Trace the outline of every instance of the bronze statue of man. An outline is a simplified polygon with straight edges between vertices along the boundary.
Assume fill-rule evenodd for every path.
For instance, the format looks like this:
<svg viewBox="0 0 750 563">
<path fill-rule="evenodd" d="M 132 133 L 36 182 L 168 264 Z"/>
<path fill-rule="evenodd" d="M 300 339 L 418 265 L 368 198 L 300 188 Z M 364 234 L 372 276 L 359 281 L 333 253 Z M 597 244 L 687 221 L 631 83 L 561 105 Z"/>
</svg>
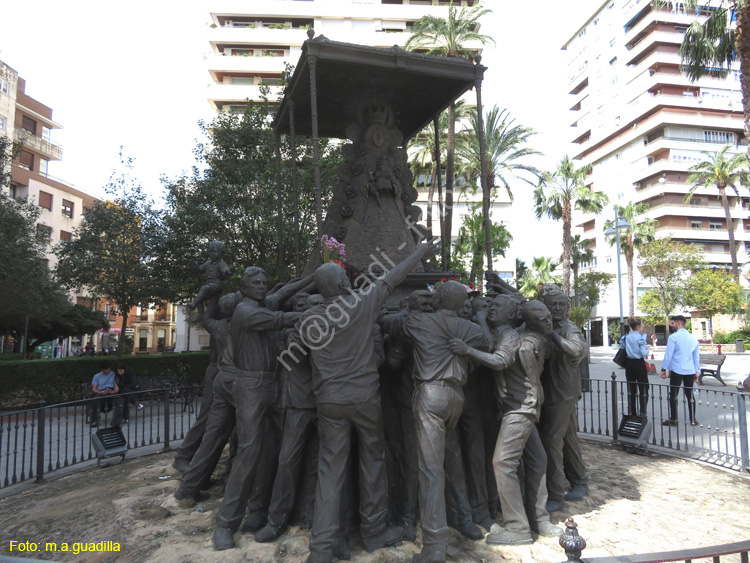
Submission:
<svg viewBox="0 0 750 563">
<path fill-rule="evenodd" d="M 586 351 L 585 342 L 578 327 L 569 320 L 569 298 L 556 287 L 544 287 L 542 300 L 552 315 L 554 328 L 549 337 L 553 344 L 542 378 L 545 397 L 540 420 L 540 435 L 548 457 L 547 479 L 548 497 L 548 512 L 563 510 L 566 493 L 566 479 L 564 463 L 564 448 L 567 452 L 567 468 L 574 486 L 574 493 L 585 493 L 588 479 L 577 439 L 576 407 L 582 393 L 579 364 Z"/>
<path fill-rule="evenodd" d="M 412 254 L 382 277 L 358 291 L 353 291 L 344 269 L 334 263 L 323 264 L 314 273 L 315 283 L 325 301 L 305 313 L 300 324 L 300 339 L 303 346 L 310 354 L 313 371 L 313 390 L 317 399 L 320 452 L 314 516 L 308 563 L 330 563 L 340 531 L 342 491 L 350 451 L 352 430 L 356 430 L 359 442 L 361 532 L 365 550 L 371 551 L 400 542 L 404 530 L 400 527 L 386 528 L 387 498 L 387 483 L 385 467 L 385 442 L 379 392 L 379 377 L 377 367 L 372 360 L 375 341 L 371 336 L 382 305 L 393 290 L 421 260 L 434 245 L 421 243 Z"/>
<path fill-rule="evenodd" d="M 547 460 L 536 426 L 543 400 L 543 394 L 540 380 L 548 343 L 546 336 L 552 331 L 552 318 L 546 307 L 539 301 L 526 302 L 522 307 L 516 299 L 502 293 L 491 302 L 488 318 L 494 337 L 493 353 L 486 353 L 471 348 L 459 340 L 451 341 L 452 350 L 494 370 L 502 418 L 493 459 L 493 465 L 505 525 L 504 530 L 494 526 L 486 541 L 492 545 L 520 545 L 532 543 L 532 530 L 544 536 L 560 536 L 563 528 L 552 525 L 546 508 L 547 496 L 545 479 Z M 521 335 L 512 327 L 520 311 L 527 328 Z M 524 482 L 520 483 L 518 471 L 522 459 L 524 463 Z"/>
<path fill-rule="evenodd" d="M 276 399 L 276 383 L 275 378 L 277 352 L 273 332 L 285 327 L 291 327 L 300 317 L 300 313 L 286 313 L 275 311 L 262 305 L 268 291 L 268 276 L 262 268 L 252 267 L 246 269 L 240 281 L 240 291 L 244 299 L 237 306 L 231 320 L 230 338 L 236 374 L 232 390 L 236 406 L 238 449 L 226 486 L 225 495 L 217 514 L 213 543 L 217 550 L 234 548 L 233 533 L 239 528 L 250 495 L 260 459 L 267 414 Z"/>
<path fill-rule="evenodd" d="M 459 312 L 464 306 L 466 291 L 463 285 L 449 280 L 436 288 L 433 298 L 434 313 L 413 312 L 399 321 L 401 331 L 414 348 L 414 368 L 415 390 L 413 402 L 416 428 L 419 471 L 419 498 L 423 543 L 423 551 L 413 557 L 415 562 L 444 562 L 446 558 L 448 531 L 445 491 L 446 487 L 445 474 L 446 444 L 455 443 L 453 437 L 462 410 L 464 398 L 462 389 L 468 377 L 468 357 L 453 355 L 448 345 L 451 338 L 456 337 L 473 346 L 481 347 L 485 341 L 481 328 L 467 319 L 459 317 Z"/>
</svg>

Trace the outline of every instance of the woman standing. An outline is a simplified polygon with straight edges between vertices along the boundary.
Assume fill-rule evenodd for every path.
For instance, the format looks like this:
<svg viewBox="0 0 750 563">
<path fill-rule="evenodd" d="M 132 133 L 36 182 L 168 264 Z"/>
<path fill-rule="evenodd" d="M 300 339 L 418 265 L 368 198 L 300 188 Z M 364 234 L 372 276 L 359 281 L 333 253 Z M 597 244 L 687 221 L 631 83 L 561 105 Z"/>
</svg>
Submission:
<svg viewBox="0 0 750 563">
<path fill-rule="evenodd" d="M 648 353 L 646 336 L 644 332 L 644 325 L 640 317 L 630 317 L 628 321 L 631 331 L 620 339 L 620 346 L 625 349 L 627 357 L 625 368 L 628 385 L 628 392 L 629 414 L 634 415 L 647 416 L 648 392 L 648 380 L 645 359 Z M 636 396 L 638 400 L 639 411 L 636 409 Z"/>
</svg>

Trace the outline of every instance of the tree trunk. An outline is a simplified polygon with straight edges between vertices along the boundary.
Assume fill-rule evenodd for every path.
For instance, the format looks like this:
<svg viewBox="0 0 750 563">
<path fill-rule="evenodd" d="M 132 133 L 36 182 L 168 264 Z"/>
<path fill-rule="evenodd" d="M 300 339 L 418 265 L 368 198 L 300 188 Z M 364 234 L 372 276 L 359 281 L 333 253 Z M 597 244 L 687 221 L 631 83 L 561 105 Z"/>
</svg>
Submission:
<svg viewBox="0 0 750 563">
<path fill-rule="evenodd" d="M 570 263 L 571 247 L 571 224 L 572 220 L 571 213 L 571 203 L 569 199 L 564 202 L 562 215 L 563 221 L 563 251 L 562 260 L 563 264 L 562 285 L 563 285 L 562 290 L 566 295 L 570 296 L 570 275 L 571 267 Z"/>
<path fill-rule="evenodd" d="M 725 187 L 721 186 L 717 186 L 720 194 L 721 203 L 725 213 L 727 225 L 727 229 L 729 236 L 729 243 L 733 278 L 739 283 L 739 275 L 737 259 L 737 252 L 734 231 L 734 223 L 732 219 L 729 205 L 728 196 L 727 198 Z"/>
<path fill-rule="evenodd" d="M 745 137 L 750 139 L 750 32 L 745 33 L 744 25 L 750 25 L 750 3 L 745 2 L 741 5 L 736 7 L 736 48 L 740 65 L 740 76 L 745 122 Z M 748 161 L 750 164 L 750 145 L 748 148 Z"/>
<path fill-rule="evenodd" d="M 432 234 L 433 218 L 433 203 L 436 179 L 435 168 L 434 163 L 431 172 L 431 177 L 430 184 L 428 189 L 427 206 L 426 219 L 426 223 L 428 231 Z"/>
<path fill-rule="evenodd" d="M 443 271 L 449 271 L 450 267 L 452 232 L 453 202 L 454 174 L 455 132 L 455 103 L 451 103 L 449 107 L 448 122 L 448 130 L 446 146 L 446 183 L 445 206 L 445 229 L 443 235 L 444 239 L 443 260 Z"/>
<path fill-rule="evenodd" d="M 123 355 L 123 351 L 125 342 L 125 333 L 127 326 L 128 311 L 124 311 L 122 315 L 122 321 L 120 338 L 118 340 L 117 357 L 119 358 Z"/>
<path fill-rule="evenodd" d="M 634 297 L 634 271 L 633 267 L 634 255 L 634 251 L 632 247 L 632 236 L 628 233 L 626 242 L 625 253 L 627 270 L 628 284 L 628 296 L 629 316 L 635 316 Z"/>
<path fill-rule="evenodd" d="M 580 304 L 579 294 L 578 287 L 578 269 L 579 271 L 578 263 L 574 262 L 571 266 L 573 275 L 574 285 L 574 291 L 575 295 L 574 300 L 574 304 L 577 308 Z"/>
</svg>

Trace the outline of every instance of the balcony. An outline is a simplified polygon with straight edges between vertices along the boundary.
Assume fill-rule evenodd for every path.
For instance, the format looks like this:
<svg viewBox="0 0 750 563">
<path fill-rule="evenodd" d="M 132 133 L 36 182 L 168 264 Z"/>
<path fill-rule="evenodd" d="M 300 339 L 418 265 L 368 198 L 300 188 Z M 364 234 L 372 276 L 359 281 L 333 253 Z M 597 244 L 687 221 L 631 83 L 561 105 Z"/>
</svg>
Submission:
<svg viewBox="0 0 750 563">
<path fill-rule="evenodd" d="M 655 11 L 653 10 L 644 16 L 638 23 L 628 29 L 625 35 L 625 40 L 626 44 L 636 41 L 642 33 L 646 32 L 649 27 L 657 23 L 664 23 L 688 26 L 696 20 L 695 14 L 675 13 L 667 11 Z M 705 17 L 701 17 L 700 20 L 705 20 Z"/>
<path fill-rule="evenodd" d="M 741 113 L 726 113 L 720 116 L 713 113 L 704 113 L 687 108 L 668 108 L 658 109 L 640 122 L 631 115 L 625 115 L 621 121 L 625 126 L 617 128 L 611 127 L 597 129 L 594 138 L 582 142 L 581 150 L 575 154 L 574 159 L 584 158 L 589 162 L 594 162 L 600 157 L 596 153 L 601 147 L 606 154 L 627 145 L 640 137 L 646 136 L 664 125 L 671 125 L 720 130 L 744 131 L 744 119 Z M 649 174 L 633 178 L 633 182 L 640 181 L 652 174 Z"/>
<path fill-rule="evenodd" d="M 299 50 L 293 50 L 292 54 L 288 56 L 266 56 L 216 55 L 207 57 L 206 62 L 206 67 L 213 76 L 217 76 L 221 73 L 280 73 L 284 71 L 285 63 L 296 64 L 299 54 Z"/>
<path fill-rule="evenodd" d="M 62 159 L 62 148 L 58 145 L 47 140 L 37 136 L 30 132 L 17 126 L 14 130 L 14 140 L 20 143 L 24 147 L 28 148 L 33 151 L 40 154 L 48 160 L 58 161 Z"/>
<path fill-rule="evenodd" d="M 217 27 L 209 30 L 208 37 L 211 45 L 226 44 L 236 45 L 241 44 L 254 45 L 292 45 L 301 46 L 303 42 L 307 39 L 307 30 L 298 28 L 280 29 L 264 27 L 260 28 L 238 27 Z"/>
<path fill-rule="evenodd" d="M 655 31 L 647 35 L 630 49 L 627 54 L 623 59 L 624 64 L 629 65 L 637 64 L 643 58 L 647 55 L 649 50 L 653 48 L 655 44 L 680 46 L 684 35 L 676 30 L 669 31 Z"/>
<path fill-rule="evenodd" d="M 260 86 L 254 85 L 210 84 L 208 88 L 207 96 L 211 104 L 218 110 L 216 102 L 235 103 L 243 103 L 248 100 L 255 101 L 261 101 Z M 269 100 L 275 100 L 281 87 L 271 85 L 270 89 Z"/>
</svg>

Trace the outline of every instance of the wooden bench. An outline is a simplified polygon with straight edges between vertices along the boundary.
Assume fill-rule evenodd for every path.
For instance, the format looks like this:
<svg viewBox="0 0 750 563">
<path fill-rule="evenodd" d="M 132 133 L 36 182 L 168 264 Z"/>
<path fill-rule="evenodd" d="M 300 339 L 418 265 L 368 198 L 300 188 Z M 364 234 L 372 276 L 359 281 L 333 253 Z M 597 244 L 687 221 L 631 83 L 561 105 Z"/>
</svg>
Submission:
<svg viewBox="0 0 750 563">
<path fill-rule="evenodd" d="M 727 385 L 722 379 L 720 374 L 721 368 L 726 359 L 726 355 L 712 354 L 701 354 L 700 361 L 701 366 L 705 365 L 714 366 L 716 368 L 701 367 L 701 373 L 699 377 L 699 384 L 702 384 L 704 376 L 710 376 L 715 378 L 725 386 Z"/>
</svg>

